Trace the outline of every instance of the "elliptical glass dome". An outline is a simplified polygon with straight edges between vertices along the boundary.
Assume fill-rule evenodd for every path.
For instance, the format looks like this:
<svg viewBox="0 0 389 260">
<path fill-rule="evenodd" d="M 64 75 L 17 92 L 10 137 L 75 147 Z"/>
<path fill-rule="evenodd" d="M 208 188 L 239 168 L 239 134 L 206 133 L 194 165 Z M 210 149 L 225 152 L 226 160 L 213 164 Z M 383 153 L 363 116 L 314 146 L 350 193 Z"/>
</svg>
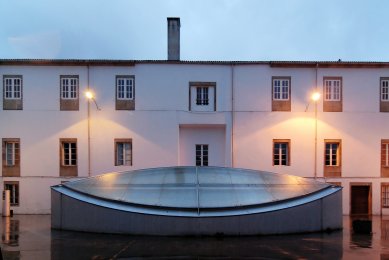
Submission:
<svg viewBox="0 0 389 260">
<path fill-rule="evenodd" d="M 254 207 L 261 207 L 281 202 L 289 203 L 296 198 L 309 200 L 306 196 L 331 188 L 329 184 L 295 176 L 260 171 L 231 168 L 213 167 L 170 167 L 168 168 L 159 168 L 116 173 L 110 173 L 76 181 L 72 181 L 62 184 L 63 188 L 68 189 L 74 192 L 111 202 L 133 206 L 138 209 L 143 208 L 142 212 L 151 208 L 154 214 L 169 214 L 172 210 L 193 211 L 199 213 L 205 211 L 222 211 L 226 214 L 226 209 L 247 209 Z"/>
</svg>

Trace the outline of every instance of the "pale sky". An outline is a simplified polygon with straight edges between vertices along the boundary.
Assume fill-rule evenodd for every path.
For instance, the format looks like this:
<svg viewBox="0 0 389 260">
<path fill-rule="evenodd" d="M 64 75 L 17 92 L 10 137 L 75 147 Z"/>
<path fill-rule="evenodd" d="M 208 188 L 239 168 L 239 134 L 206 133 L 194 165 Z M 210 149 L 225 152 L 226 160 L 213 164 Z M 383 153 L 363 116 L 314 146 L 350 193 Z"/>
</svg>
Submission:
<svg viewBox="0 0 389 260">
<path fill-rule="evenodd" d="M 181 17 L 181 60 L 212 60 L 267 61 L 283 60 L 332 61 L 340 59 L 344 61 L 389 61 L 389 0 L 269 0 L 12 0 L 0 0 L 0 59 L 21 59 L 26 58 L 49 59 L 130 59 L 163 60 L 167 59 L 167 17 Z"/>
</svg>

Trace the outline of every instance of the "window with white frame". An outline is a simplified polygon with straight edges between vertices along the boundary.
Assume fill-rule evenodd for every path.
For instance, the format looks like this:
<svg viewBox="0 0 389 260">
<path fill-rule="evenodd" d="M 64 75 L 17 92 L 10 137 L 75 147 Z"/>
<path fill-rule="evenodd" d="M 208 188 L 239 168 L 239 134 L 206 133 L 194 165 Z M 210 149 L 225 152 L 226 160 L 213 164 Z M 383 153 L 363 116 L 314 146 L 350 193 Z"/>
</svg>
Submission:
<svg viewBox="0 0 389 260">
<path fill-rule="evenodd" d="M 340 162 L 340 143 L 336 142 L 326 142 L 325 145 L 325 166 L 339 166 Z"/>
<path fill-rule="evenodd" d="M 62 159 L 61 157 L 62 165 L 63 166 L 77 166 L 77 143 L 73 141 L 64 141 L 61 143 L 62 155 Z"/>
<path fill-rule="evenodd" d="M 115 142 L 115 166 L 131 166 L 132 164 L 132 143 L 131 139 L 116 139 Z"/>
<path fill-rule="evenodd" d="M 273 165 L 278 166 L 276 165 L 282 166 L 280 165 L 286 166 L 290 165 L 289 158 L 290 157 L 289 153 L 289 147 L 290 141 L 288 140 L 281 140 L 283 141 L 278 140 L 274 140 L 273 143 Z"/>
<path fill-rule="evenodd" d="M 189 108 L 190 111 L 208 112 L 212 111 L 216 111 L 216 83 L 214 82 L 190 82 L 190 91 L 189 95 L 190 99 Z"/>
<path fill-rule="evenodd" d="M 290 79 L 284 78 L 273 78 L 273 100 L 289 100 L 290 86 Z"/>
<path fill-rule="evenodd" d="M 381 79 L 381 101 L 389 101 L 389 79 Z"/>
<path fill-rule="evenodd" d="M 196 162 L 196 166 L 208 166 L 209 158 L 209 145 L 207 144 L 196 144 L 196 159 L 195 157 Z"/>
<path fill-rule="evenodd" d="M 3 138 L 2 141 L 2 176 L 5 177 L 16 177 L 20 176 L 20 139 L 18 138 Z"/>
<path fill-rule="evenodd" d="M 10 205 L 13 206 L 19 206 L 19 182 L 4 182 L 4 190 L 9 190 L 10 192 Z"/>
<path fill-rule="evenodd" d="M 381 166 L 384 167 L 389 167 L 389 140 L 382 140 L 381 143 Z"/>
<path fill-rule="evenodd" d="M 117 92 L 117 99 L 120 100 L 133 100 L 134 98 L 134 78 L 130 76 L 118 76 L 116 79 L 116 83 L 117 89 L 116 94 Z"/>
<path fill-rule="evenodd" d="M 77 99 L 78 97 L 78 93 L 79 81 L 78 76 L 61 76 L 61 99 Z"/>
<path fill-rule="evenodd" d="M 196 105 L 205 105 L 205 106 L 209 105 L 209 87 L 197 87 L 196 90 L 197 94 L 196 95 Z"/>
<path fill-rule="evenodd" d="M 19 142 L 17 141 L 6 141 L 4 142 L 5 146 L 5 165 L 9 167 L 15 166 L 18 162 L 19 154 Z"/>
<path fill-rule="evenodd" d="M 341 79 L 324 79 L 324 97 L 325 101 L 340 101 L 341 99 L 341 85 L 342 87 Z"/>
<path fill-rule="evenodd" d="M 4 99 L 21 99 L 22 95 L 22 79 L 21 77 L 17 77 L 7 76 L 8 77 L 4 77 Z"/>
<path fill-rule="evenodd" d="M 389 184 L 385 183 L 386 184 L 382 184 L 381 187 L 382 196 L 381 197 L 382 203 L 382 207 L 385 208 L 389 208 Z"/>
</svg>

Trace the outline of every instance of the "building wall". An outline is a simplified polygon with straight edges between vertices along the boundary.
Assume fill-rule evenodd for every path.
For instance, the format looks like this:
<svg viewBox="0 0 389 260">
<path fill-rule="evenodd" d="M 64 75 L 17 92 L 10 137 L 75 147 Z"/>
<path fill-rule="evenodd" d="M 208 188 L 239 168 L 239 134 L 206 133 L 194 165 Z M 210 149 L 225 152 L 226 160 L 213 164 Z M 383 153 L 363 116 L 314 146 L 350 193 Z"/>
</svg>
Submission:
<svg viewBox="0 0 389 260">
<path fill-rule="evenodd" d="M 343 186 L 343 214 L 350 214 L 350 184 L 355 183 L 370 183 L 372 200 L 371 213 L 381 215 L 381 183 L 389 183 L 389 178 L 380 178 L 380 139 L 389 139 L 389 122 L 387 113 L 379 112 L 379 95 L 380 77 L 389 77 L 389 68 L 328 68 L 280 67 L 273 67 L 268 64 L 244 64 L 240 65 L 167 63 L 136 63 L 132 66 L 40 66 L 0 65 L 0 75 L 23 75 L 23 110 L 3 110 L 3 98 L 0 99 L 0 138 L 20 138 L 21 152 L 21 177 L 2 177 L 3 181 L 20 181 L 20 205 L 12 208 L 15 213 L 50 213 L 50 186 L 70 179 L 59 175 L 59 138 L 77 138 L 78 152 L 78 177 L 88 177 L 88 129 L 87 100 L 82 96 L 88 86 L 93 89 L 100 111 L 90 102 L 90 120 L 91 168 L 89 173 L 93 176 L 112 171 L 122 171 L 144 168 L 179 165 L 181 155 L 180 126 L 190 126 L 194 128 L 210 129 L 208 137 L 217 126 L 224 126 L 224 144 L 214 140 L 224 150 L 217 164 L 221 166 L 229 166 L 278 172 L 313 178 L 315 170 L 314 160 L 315 150 L 315 104 L 311 103 L 306 111 L 310 95 L 315 88 L 317 79 L 318 90 L 323 93 L 323 77 L 342 77 L 343 89 L 343 112 L 323 112 L 322 98 L 317 105 L 317 176 L 320 180 L 339 183 Z M 216 111 L 206 112 L 189 112 L 189 82 L 214 82 L 216 86 Z M 59 111 L 59 79 L 60 75 L 79 75 L 79 111 Z M 135 75 L 135 110 L 115 110 L 115 79 L 117 75 Z M 340 178 L 324 178 L 324 139 L 340 139 L 342 143 L 342 170 Z M 272 80 L 274 76 L 291 77 L 291 112 L 272 112 Z M 115 166 L 114 142 L 115 138 L 132 139 L 133 151 L 133 166 Z M 273 139 L 290 139 L 290 166 L 273 166 L 272 149 Z M 195 137 L 188 135 L 187 143 L 193 142 Z"/>
</svg>

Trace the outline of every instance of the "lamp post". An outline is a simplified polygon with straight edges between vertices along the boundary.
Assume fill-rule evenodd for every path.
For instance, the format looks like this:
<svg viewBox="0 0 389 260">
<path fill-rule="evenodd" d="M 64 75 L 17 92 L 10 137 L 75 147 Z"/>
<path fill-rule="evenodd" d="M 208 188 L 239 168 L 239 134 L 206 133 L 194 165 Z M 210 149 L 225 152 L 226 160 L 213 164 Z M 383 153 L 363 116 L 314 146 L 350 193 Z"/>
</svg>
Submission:
<svg viewBox="0 0 389 260">
<path fill-rule="evenodd" d="M 89 86 L 88 89 L 85 93 L 85 97 L 86 97 L 88 102 L 87 103 L 87 134 L 88 152 L 88 177 L 92 176 L 91 175 L 91 147 L 90 128 L 90 102 L 92 99 L 95 104 L 97 109 L 97 110 L 101 110 L 98 106 L 93 93 L 89 90 Z"/>
<path fill-rule="evenodd" d="M 317 176 L 317 121 L 318 123 L 317 116 L 317 103 L 320 98 L 320 93 L 318 92 L 314 92 L 311 96 L 312 101 L 316 102 L 315 103 L 315 145 L 314 150 L 315 148 L 314 157 L 314 177 L 316 180 Z"/>
</svg>

